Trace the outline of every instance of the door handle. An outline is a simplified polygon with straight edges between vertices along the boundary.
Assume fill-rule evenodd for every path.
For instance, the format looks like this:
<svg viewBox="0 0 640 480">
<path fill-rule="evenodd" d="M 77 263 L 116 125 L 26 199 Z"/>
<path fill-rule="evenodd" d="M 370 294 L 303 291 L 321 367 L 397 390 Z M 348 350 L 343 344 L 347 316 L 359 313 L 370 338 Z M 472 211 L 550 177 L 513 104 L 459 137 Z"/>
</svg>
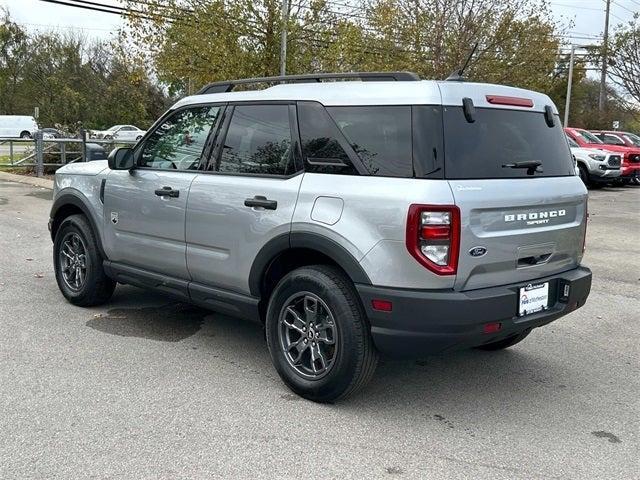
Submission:
<svg viewBox="0 0 640 480">
<path fill-rule="evenodd" d="M 178 198 L 180 193 L 179 190 L 175 190 L 168 186 L 165 186 L 160 189 L 156 189 L 154 193 L 155 193 L 155 195 L 163 197 L 166 196 L 174 198 Z"/>
<path fill-rule="evenodd" d="M 268 199 L 264 196 L 257 195 L 252 198 L 248 198 L 244 200 L 244 205 L 248 207 L 261 207 L 265 209 L 272 210 L 277 210 L 277 201 Z"/>
</svg>

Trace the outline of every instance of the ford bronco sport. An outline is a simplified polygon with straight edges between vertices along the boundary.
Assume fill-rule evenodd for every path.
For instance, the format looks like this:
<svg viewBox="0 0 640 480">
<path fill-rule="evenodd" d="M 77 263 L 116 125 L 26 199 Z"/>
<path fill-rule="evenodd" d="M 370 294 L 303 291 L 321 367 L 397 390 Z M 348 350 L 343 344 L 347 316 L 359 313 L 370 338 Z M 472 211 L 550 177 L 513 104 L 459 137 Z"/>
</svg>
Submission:
<svg viewBox="0 0 640 480">
<path fill-rule="evenodd" d="M 118 283 L 154 288 L 178 299 L 238 317 L 264 322 L 267 344 L 276 370 L 290 389 L 313 401 L 331 402 L 357 390 L 371 378 L 380 353 L 415 357 L 462 348 L 503 349 L 520 342 L 533 330 L 583 306 L 591 286 L 591 271 L 581 265 L 587 220 L 587 190 L 574 171 L 572 159 L 555 106 L 546 95 L 510 87 L 454 81 L 421 81 L 415 74 L 400 72 L 308 75 L 214 83 L 171 107 L 135 147 L 114 150 L 107 161 L 68 165 L 57 171 L 50 223 L 56 279 L 63 295 L 74 305 L 89 306 L 107 302 Z M 277 84 L 260 90 L 237 90 L 262 82 Z"/>
</svg>

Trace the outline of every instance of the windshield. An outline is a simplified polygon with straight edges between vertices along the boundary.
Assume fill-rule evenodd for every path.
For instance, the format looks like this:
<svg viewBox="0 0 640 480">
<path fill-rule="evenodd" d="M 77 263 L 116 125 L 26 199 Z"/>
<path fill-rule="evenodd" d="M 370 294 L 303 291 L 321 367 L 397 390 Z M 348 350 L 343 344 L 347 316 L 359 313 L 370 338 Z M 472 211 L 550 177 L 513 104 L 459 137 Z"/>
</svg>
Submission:
<svg viewBox="0 0 640 480">
<path fill-rule="evenodd" d="M 579 146 L 577 142 L 571 138 L 572 137 L 566 136 L 567 140 L 570 146 L 570 147 L 575 148 L 579 148 Z"/>
<path fill-rule="evenodd" d="M 544 113 L 518 110 L 487 108 L 476 108 L 475 121 L 470 124 L 465 118 L 462 107 L 444 107 L 443 112 L 445 139 L 445 178 L 454 179 L 525 178 L 574 175 L 572 156 L 558 116 L 555 116 L 554 126 L 550 127 L 546 124 Z M 528 175 L 528 168 L 511 168 L 515 163 L 537 161 L 542 163 L 535 175 Z"/>
<path fill-rule="evenodd" d="M 576 132 L 585 142 L 590 143 L 603 144 L 603 143 L 599 138 L 587 131 L 583 130 L 576 130 Z"/>
<path fill-rule="evenodd" d="M 636 146 L 640 146 L 640 137 L 634 134 L 628 133 L 629 134 L 624 134 L 624 138 Z"/>
<path fill-rule="evenodd" d="M 113 131 L 118 129 L 122 126 L 120 125 L 117 125 L 113 126 L 106 130 L 107 131 Z"/>
</svg>

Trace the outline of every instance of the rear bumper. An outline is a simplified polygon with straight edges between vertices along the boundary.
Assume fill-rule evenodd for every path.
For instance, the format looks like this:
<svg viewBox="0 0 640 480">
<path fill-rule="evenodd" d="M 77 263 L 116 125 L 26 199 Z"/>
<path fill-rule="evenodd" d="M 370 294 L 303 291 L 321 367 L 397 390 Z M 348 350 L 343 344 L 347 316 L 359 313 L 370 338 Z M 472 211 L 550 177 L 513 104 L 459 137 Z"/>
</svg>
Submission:
<svg viewBox="0 0 640 480">
<path fill-rule="evenodd" d="M 583 266 L 573 270 L 549 277 L 532 280 L 531 283 L 549 282 L 549 306 L 546 311 L 522 317 L 517 316 L 518 289 L 524 285 L 522 283 L 463 292 L 423 290 L 399 290 L 360 284 L 356 285 L 370 322 L 372 335 L 377 348 L 384 353 L 392 356 L 415 357 L 446 351 L 473 347 L 497 341 L 521 332 L 544 325 L 571 312 L 584 304 L 591 288 L 591 271 Z M 372 299 L 390 300 L 394 306 L 391 312 L 384 312 L 372 309 Z M 498 322 L 502 324 L 500 332 L 490 334 L 483 333 L 484 324 Z M 567 283 L 570 287 L 568 297 L 561 296 Z"/>
</svg>

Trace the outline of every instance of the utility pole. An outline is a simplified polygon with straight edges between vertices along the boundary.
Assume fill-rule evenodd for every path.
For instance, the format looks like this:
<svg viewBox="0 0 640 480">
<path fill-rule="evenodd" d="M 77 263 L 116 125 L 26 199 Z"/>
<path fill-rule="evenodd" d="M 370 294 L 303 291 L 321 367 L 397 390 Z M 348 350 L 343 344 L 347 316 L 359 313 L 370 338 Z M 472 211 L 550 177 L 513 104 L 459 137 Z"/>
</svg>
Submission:
<svg viewBox="0 0 640 480">
<path fill-rule="evenodd" d="M 606 0 L 605 21 L 603 40 L 602 61 L 601 76 L 598 108 L 601 115 L 605 109 L 606 93 L 606 82 L 608 59 L 609 22 L 610 14 L 610 6 L 611 0 Z"/>
<path fill-rule="evenodd" d="M 282 0 L 281 21 L 281 35 L 280 58 L 280 75 L 282 76 L 286 75 L 286 63 L 287 41 L 288 19 L 288 8 L 289 10 L 288 0 Z"/>
<path fill-rule="evenodd" d="M 574 60 L 575 50 L 575 46 L 573 43 L 571 46 L 570 62 L 569 65 L 568 80 L 566 98 L 564 116 L 564 122 L 563 126 L 568 127 L 569 116 L 571 96 L 572 84 L 573 74 Z"/>
</svg>

